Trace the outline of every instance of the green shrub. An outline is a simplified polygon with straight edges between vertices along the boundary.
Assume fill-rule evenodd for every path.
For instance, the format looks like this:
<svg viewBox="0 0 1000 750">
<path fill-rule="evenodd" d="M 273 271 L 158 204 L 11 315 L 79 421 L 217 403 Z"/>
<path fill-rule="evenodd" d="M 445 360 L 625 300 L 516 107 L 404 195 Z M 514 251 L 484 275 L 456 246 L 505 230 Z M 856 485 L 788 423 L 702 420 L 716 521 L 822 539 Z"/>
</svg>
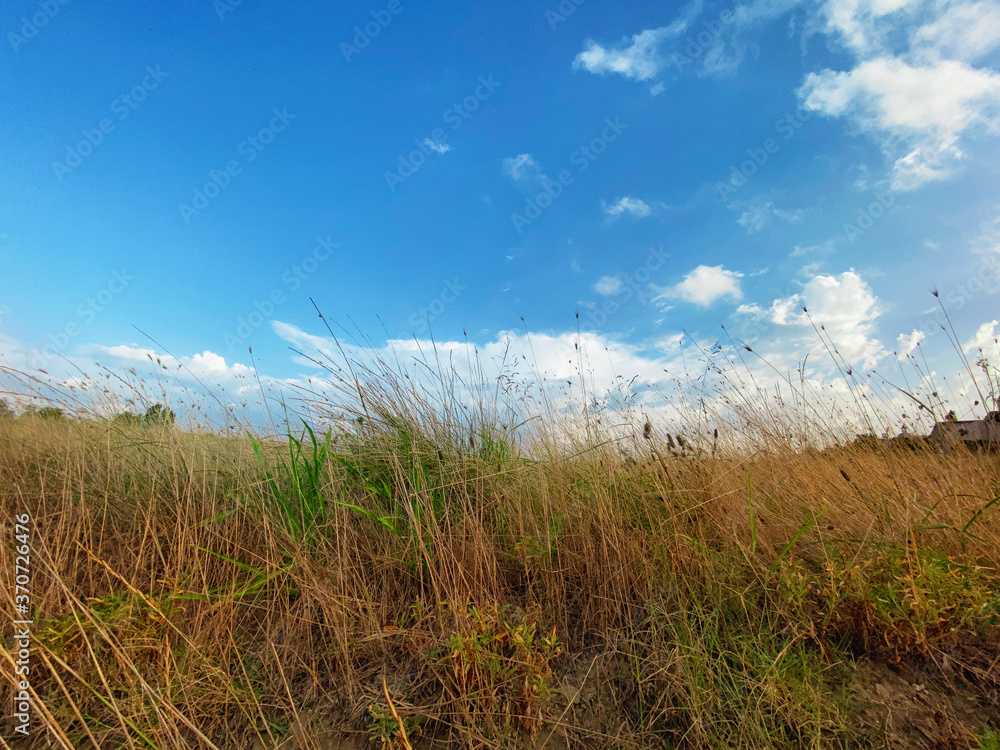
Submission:
<svg viewBox="0 0 1000 750">
<path fill-rule="evenodd" d="M 142 418 L 143 422 L 148 425 L 171 425 L 175 423 L 176 417 L 175 412 L 166 406 L 159 404 L 155 404 L 149 407 Z"/>
<path fill-rule="evenodd" d="M 124 412 L 114 416 L 112 420 L 112 424 L 119 426 L 132 426 L 142 424 L 144 418 L 130 412 Z"/>
</svg>

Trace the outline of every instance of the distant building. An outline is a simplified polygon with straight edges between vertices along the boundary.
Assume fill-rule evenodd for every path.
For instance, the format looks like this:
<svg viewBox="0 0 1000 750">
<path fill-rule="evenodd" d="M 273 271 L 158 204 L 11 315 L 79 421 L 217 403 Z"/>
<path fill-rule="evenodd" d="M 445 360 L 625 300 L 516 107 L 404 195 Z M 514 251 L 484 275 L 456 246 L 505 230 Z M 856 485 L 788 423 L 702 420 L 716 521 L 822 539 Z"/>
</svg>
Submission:
<svg viewBox="0 0 1000 750">
<path fill-rule="evenodd" d="M 962 442 L 974 445 L 995 448 L 1000 447 L 1000 411 L 991 411 L 982 420 L 965 420 L 961 421 L 954 418 L 954 413 L 950 413 L 945 421 L 936 423 L 928 438 L 932 442 L 947 450 Z"/>
</svg>

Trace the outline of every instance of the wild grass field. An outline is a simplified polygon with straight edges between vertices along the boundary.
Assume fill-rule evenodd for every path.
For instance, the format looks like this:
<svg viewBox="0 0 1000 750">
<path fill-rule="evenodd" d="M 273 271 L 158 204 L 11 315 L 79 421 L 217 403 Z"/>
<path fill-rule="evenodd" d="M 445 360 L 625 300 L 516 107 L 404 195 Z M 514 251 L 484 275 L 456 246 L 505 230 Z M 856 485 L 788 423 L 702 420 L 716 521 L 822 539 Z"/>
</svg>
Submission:
<svg viewBox="0 0 1000 750">
<path fill-rule="evenodd" d="M 696 421 L 684 435 L 633 407 L 634 421 L 613 431 L 593 415 L 574 433 L 558 414 L 543 409 L 518 433 L 489 393 L 467 408 L 455 394 L 435 403 L 407 379 L 372 370 L 344 380 L 355 399 L 351 419 L 286 420 L 288 437 L 181 430 L 166 420 L 70 418 L 50 412 L 0 417 L 0 514 L 4 527 L 0 603 L 7 633 L 14 625 L 13 518 L 31 514 L 33 735 L 4 741 L 11 747 L 185 748 L 999 748 L 1000 740 L 1000 462 L 996 453 L 959 448 L 946 453 L 922 441 L 851 440 L 829 428 L 799 399 L 757 401 L 729 421 Z M 2 706 L 12 705 L 14 659 L 4 650 Z"/>
</svg>

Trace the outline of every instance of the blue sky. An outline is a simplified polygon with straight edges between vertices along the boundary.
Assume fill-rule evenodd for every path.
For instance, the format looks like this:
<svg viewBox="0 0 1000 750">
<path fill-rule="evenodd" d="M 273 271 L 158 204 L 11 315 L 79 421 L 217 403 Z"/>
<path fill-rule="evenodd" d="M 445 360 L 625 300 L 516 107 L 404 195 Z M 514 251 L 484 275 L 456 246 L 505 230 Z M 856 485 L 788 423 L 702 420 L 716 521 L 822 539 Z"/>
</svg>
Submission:
<svg viewBox="0 0 1000 750">
<path fill-rule="evenodd" d="M 0 159 L 0 361 L 20 369 L 44 369 L 58 380 L 78 376 L 71 364 L 127 368 L 168 351 L 193 374 L 224 385 L 246 372 L 248 345 L 268 379 L 299 383 L 315 371 L 289 348 L 323 347 L 324 330 L 308 299 L 312 296 L 330 321 L 363 332 L 376 353 L 391 339 L 471 340 L 486 350 L 526 328 L 549 342 L 541 366 L 556 377 L 580 322 L 591 349 L 608 348 L 616 373 L 633 366 L 650 383 L 675 357 L 681 330 L 709 344 L 727 330 L 786 368 L 821 346 L 800 309 L 805 303 L 852 365 L 892 370 L 922 337 L 930 360 L 951 355 L 929 312 L 938 288 L 968 349 L 993 346 L 1000 261 L 1000 5 L 977 0 L 751 0 L 742 3 L 562 2 L 362 2 L 281 4 L 257 0 L 201 0 L 179 8 L 138 0 L 127 8 L 72 0 L 10 1 L 0 13 Z"/>
</svg>

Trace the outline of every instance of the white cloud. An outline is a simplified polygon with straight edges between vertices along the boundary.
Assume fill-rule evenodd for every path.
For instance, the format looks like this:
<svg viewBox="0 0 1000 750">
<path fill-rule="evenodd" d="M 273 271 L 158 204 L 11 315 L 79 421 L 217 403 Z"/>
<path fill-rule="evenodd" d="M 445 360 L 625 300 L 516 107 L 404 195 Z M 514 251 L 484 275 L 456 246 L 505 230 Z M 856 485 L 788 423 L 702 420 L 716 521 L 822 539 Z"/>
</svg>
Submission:
<svg viewBox="0 0 1000 750">
<path fill-rule="evenodd" d="M 975 122 L 994 119 L 993 111 L 984 111 L 980 105 L 996 104 L 1000 89 L 1000 76 L 991 71 L 974 69 L 959 61 L 946 60 L 925 66 L 913 66 L 898 58 L 881 57 L 863 62 L 849 72 L 826 71 L 808 74 L 800 92 L 805 108 L 831 116 L 852 115 L 863 127 L 905 134 L 930 130 L 943 136 L 951 136 L 959 133 Z"/>
<path fill-rule="evenodd" d="M 900 21 L 905 21 L 907 10 L 906 6 L 913 4 L 912 0 L 828 0 L 820 7 L 820 14 L 825 22 L 825 32 L 837 38 L 846 47 L 858 55 L 870 55 L 874 51 L 882 47 L 889 33 Z"/>
<path fill-rule="evenodd" d="M 837 244 L 841 238 L 834 238 L 825 241 L 819 244 L 811 245 L 796 245 L 788 257 L 792 258 L 812 256 L 831 253 L 835 250 Z"/>
<path fill-rule="evenodd" d="M 749 358 L 757 386 L 767 389 L 783 382 L 784 370 L 792 370 L 808 354 L 811 371 L 804 376 L 817 405 L 838 399 L 847 404 L 852 394 L 833 390 L 841 384 L 831 363 L 822 364 L 824 350 L 800 306 L 805 301 L 817 326 L 825 326 L 825 333 L 849 362 L 873 362 L 883 354 L 873 331 L 880 313 L 876 298 L 858 274 L 851 271 L 835 276 L 820 276 L 807 280 L 801 293 L 760 304 L 751 301 L 736 308 L 735 325 L 752 327 L 760 333 L 753 346 L 768 364 Z M 586 389 L 598 399 L 610 398 L 634 375 L 638 386 L 622 387 L 637 394 L 643 412 L 676 415 L 662 397 L 641 390 L 650 385 L 666 393 L 691 363 L 680 356 L 686 339 L 677 333 L 663 334 L 640 345 L 622 343 L 596 333 L 531 334 L 501 332 L 494 339 L 476 347 L 487 372 L 505 362 L 531 362 L 531 380 L 537 371 L 555 391 L 555 407 L 565 406 L 579 389 L 565 384 L 568 379 L 578 383 L 581 375 L 579 344 L 584 354 L 583 374 L 596 387 Z M 302 352 L 331 363 L 331 370 L 310 381 L 279 381 L 261 374 L 266 389 L 287 390 L 290 383 L 307 389 L 330 406 L 323 416 L 334 414 L 338 391 L 324 392 L 337 377 L 345 355 L 356 361 L 371 362 L 379 359 L 407 369 L 413 387 L 436 388 L 433 368 L 413 366 L 435 347 L 449 367 L 459 368 L 457 382 L 470 382 L 465 363 L 469 341 L 392 341 L 382 345 L 361 346 L 344 341 L 342 350 L 332 340 L 306 332 L 289 323 L 271 321 L 276 334 Z M 126 344 L 118 346 L 90 347 L 110 359 L 109 368 L 135 369 L 154 387 L 180 382 L 183 393 L 199 398 L 200 389 L 190 378 L 195 374 L 216 393 L 215 384 L 246 399 L 259 392 L 252 370 L 209 351 L 176 359 L 149 348 Z M 706 305 L 721 297 L 740 298 L 739 274 L 717 267 L 699 266 L 663 295 Z M 80 387 L 88 380 L 65 371 L 52 381 Z M 6 353 L 23 351 L 0 333 L 0 363 Z M 724 369 L 735 355 L 729 350 L 711 354 Z M 292 360 L 310 373 L 318 369 L 313 361 L 300 357 Z M 698 339 L 695 343 L 705 353 L 713 348 L 714 339 Z M 234 405 L 239 418 L 249 418 L 246 406 Z M 537 385 L 526 380 L 525 388 L 537 393 Z M 708 392 L 703 381 L 698 383 L 699 395 Z M 594 304 L 580 302 L 582 311 Z M 181 412 L 185 405 L 171 401 Z M 719 410 L 729 408 L 719 400 Z M 104 378 L 95 381 L 104 387 Z"/>
<path fill-rule="evenodd" d="M 208 351 L 188 357 L 183 357 L 179 360 L 167 354 L 159 354 L 152 349 L 123 345 L 116 346 L 95 346 L 91 348 L 123 362 L 140 363 L 150 362 L 162 368 L 177 372 L 179 377 L 192 376 L 200 378 L 208 377 L 219 378 L 232 378 L 250 375 L 253 371 L 248 367 L 238 362 L 228 366 L 224 357 L 213 352 Z"/>
<path fill-rule="evenodd" d="M 1000 334 L 995 330 L 1000 321 L 993 320 L 981 324 L 972 338 L 967 341 L 963 344 L 963 350 L 968 353 L 982 349 L 986 355 L 995 354 L 996 350 L 996 340 Z"/>
<path fill-rule="evenodd" d="M 669 27 L 644 30 L 644 31 L 631 37 L 631 43 L 624 40 L 615 47 L 606 48 L 591 40 L 586 41 L 584 51 L 580 52 L 573 62 L 573 69 L 583 68 L 592 73 L 598 74 L 617 73 L 629 78 L 641 81 L 651 79 L 659 73 L 663 65 L 663 60 L 660 48 L 663 42 L 676 34 L 672 34 Z"/>
<path fill-rule="evenodd" d="M 535 177 L 540 174 L 540 166 L 530 154 L 526 153 L 513 157 L 504 159 L 502 164 L 504 172 L 514 180 L 526 180 Z"/>
<path fill-rule="evenodd" d="M 229 364 L 221 355 L 208 351 L 178 358 L 149 348 L 128 344 L 110 346 L 82 343 L 70 350 L 56 353 L 31 349 L 0 333 L 0 390 L 8 390 L 17 404 L 54 402 L 78 414 L 111 414 L 127 409 L 140 412 L 154 402 L 168 403 L 180 411 L 196 403 L 198 408 L 183 420 L 186 425 L 231 424 L 234 414 L 238 419 L 249 418 L 246 408 L 259 409 L 259 405 L 248 406 L 250 402 L 259 400 L 262 386 L 275 399 L 289 382 L 261 375 L 258 382 L 252 369 L 240 363 Z M 227 406 L 235 411 L 226 415 Z"/>
<path fill-rule="evenodd" d="M 614 296 L 620 294 L 624 286 L 622 279 L 617 276 L 612 276 L 604 275 L 594 285 L 594 291 L 603 296 Z"/>
<path fill-rule="evenodd" d="M 807 277 L 811 277 L 817 274 L 824 265 L 824 261 L 820 260 L 803 266 L 799 271 L 799 275 Z"/>
<path fill-rule="evenodd" d="M 900 361 L 906 359 L 926 337 L 926 333 L 921 330 L 915 329 L 909 334 L 900 334 L 897 339 L 897 357 Z"/>
<path fill-rule="evenodd" d="M 798 6 L 803 4 L 803 0 L 750 0 L 732 5 L 728 21 L 718 34 L 713 34 L 714 40 L 700 52 L 696 59 L 700 62 L 699 76 L 729 76 L 735 73 L 743 59 L 749 54 L 755 58 L 761 54 L 760 46 L 754 41 L 744 39 L 756 24 L 776 19 Z M 678 50 L 679 54 L 688 54 L 686 47 Z M 722 20 L 724 16 L 720 12 L 716 20 Z"/>
<path fill-rule="evenodd" d="M 531 370 L 550 382 L 557 382 L 579 378 L 579 359 L 581 351 L 588 360 L 587 375 L 599 388 L 612 389 L 620 381 L 619 374 L 626 372 L 636 376 L 638 384 L 647 385 L 669 382 L 663 369 L 673 366 L 674 361 L 651 355 L 638 346 L 622 343 L 593 332 L 549 334 L 500 331 L 495 339 L 476 348 L 487 371 L 491 365 L 506 362 L 529 361 Z M 404 339 L 388 341 L 383 348 L 362 348 L 344 343 L 343 348 L 347 356 L 366 361 L 380 358 L 386 362 L 398 362 L 414 384 L 427 383 L 433 388 L 437 388 L 434 375 L 425 367 L 407 369 L 411 363 L 425 360 L 426 352 L 433 347 L 446 358 L 450 352 L 467 352 L 468 341 L 443 341 L 433 342 Z M 341 350 L 331 341 L 305 332 L 291 324 L 281 323 L 273 326 L 280 337 L 308 353 L 316 352 L 334 362 L 343 362 Z M 454 358 L 454 367 L 463 367 L 464 356 Z M 471 382 L 463 370 L 461 381 Z M 376 374 L 379 368 L 370 368 Z"/>
<path fill-rule="evenodd" d="M 245 374 L 249 372 L 249 369 L 242 365 L 237 363 L 231 367 L 226 365 L 225 358 L 208 350 L 200 354 L 194 354 L 187 363 L 193 371 L 216 375 L 225 374 Z"/>
<path fill-rule="evenodd" d="M 748 210 L 742 212 L 737 222 L 741 226 L 745 228 L 748 233 L 758 232 L 769 226 L 773 217 L 791 223 L 799 222 L 805 214 L 803 210 L 787 210 L 776 208 L 772 202 L 767 202 L 751 206 Z"/>
<path fill-rule="evenodd" d="M 885 354 L 883 347 L 875 336 L 875 322 L 882 312 L 877 299 L 859 274 L 851 270 L 837 275 L 816 275 L 808 280 L 800 293 L 774 300 L 770 308 L 770 321 L 779 326 L 794 327 L 804 331 L 801 340 L 791 342 L 796 349 L 809 351 L 809 342 L 815 339 L 814 324 L 829 339 L 848 363 L 860 363 L 867 368 L 873 367 Z"/>
<path fill-rule="evenodd" d="M 681 282 L 671 287 L 658 287 L 653 285 L 658 294 L 656 300 L 679 298 L 703 307 L 708 307 L 718 300 L 728 296 L 737 301 L 742 298 L 740 283 L 741 273 L 727 270 L 721 266 L 711 266 L 699 265 L 685 276 Z"/>
<path fill-rule="evenodd" d="M 976 60 L 997 47 L 1000 42 L 1000 6 L 997 2 L 984 1 L 978 2 L 957 2 L 943 3 L 944 12 L 933 21 L 916 28 L 911 35 L 910 40 L 915 52 L 931 59 L 942 57 L 964 60 L 968 62 Z"/>
<path fill-rule="evenodd" d="M 770 219 L 770 215 L 763 207 L 758 207 L 753 209 L 743 212 L 737 221 L 739 225 L 743 227 L 750 233 L 763 230 L 768 224 Z"/>
<path fill-rule="evenodd" d="M 755 319 L 766 317 L 767 313 L 758 303 L 751 303 L 749 304 L 742 304 L 737 307 L 736 312 L 739 315 L 744 315 L 749 316 Z"/>
<path fill-rule="evenodd" d="M 800 209 L 790 210 L 786 210 L 772 207 L 772 211 L 773 215 L 782 220 L 791 223 L 795 223 L 802 220 L 805 215 L 804 210 Z"/>
<path fill-rule="evenodd" d="M 705 414 L 687 410 L 685 398 L 671 398 L 669 393 L 697 389 L 696 408 L 731 417 L 734 410 L 750 417 L 754 424 L 761 418 L 758 401 L 764 392 L 785 391 L 792 379 L 788 376 L 807 357 L 810 367 L 792 386 L 817 414 L 825 414 L 838 425 L 851 421 L 857 401 L 832 362 L 817 355 L 824 349 L 806 322 L 789 320 L 785 327 L 778 327 L 753 349 L 765 359 L 747 358 L 753 377 L 744 391 L 731 383 L 717 389 L 710 386 L 716 375 L 715 367 L 698 367 L 703 375 L 693 378 L 690 374 L 691 353 L 685 353 L 688 343 L 724 371 L 736 363 L 736 354 L 726 346 L 717 350 L 714 341 L 671 331 L 641 345 L 623 343 L 595 332 L 547 334 L 528 334 L 500 331 L 494 340 L 476 346 L 477 364 L 489 376 L 509 362 L 529 362 L 530 375 L 518 387 L 518 405 L 525 408 L 543 401 L 550 407 L 548 418 L 555 429 L 562 415 L 568 428 L 576 423 L 580 377 L 587 378 L 587 396 L 591 404 L 607 403 L 608 428 L 635 418 L 635 409 L 615 410 L 626 402 L 641 409 L 642 417 L 690 426 L 695 418 L 703 421 Z M 378 379 L 385 368 L 417 393 L 435 391 L 439 387 L 432 368 L 424 365 L 432 348 L 456 371 L 455 383 L 470 383 L 465 356 L 453 356 L 467 351 L 468 341 L 420 341 L 411 339 L 388 341 L 384 347 L 362 349 L 345 345 L 345 353 L 323 356 L 331 372 L 345 371 L 344 355 L 366 365 L 360 369 Z M 302 342 L 312 337 L 291 326 L 283 327 L 287 340 L 311 354 Z M 801 426 L 802 410 L 787 414 L 788 424 Z M 768 412 L 768 420 L 779 419 L 779 408 Z M 321 344 L 324 353 L 335 349 L 330 341 Z M 460 384 L 459 398 L 472 397 Z M 339 403 L 336 395 L 326 398 L 327 404 Z M 765 321 L 749 323 L 754 326 L 771 325 Z M 864 429 L 868 427 L 859 419 L 853 420 Z M 848 349 L 838 341 L 842 353 Z M 350 395 L 347 388 L 339 396 Z"/>
<path fill-rule="evenodd" d="M 652 210 L 650 206 L 642 200 L 629 196 L 624 196 L 609 204 L 602 201 L 602 208 L 605 214 L 611 217 L 617 218 L 626 213 L 635 218 L 643 218 L 652 215 Z"/>
<path fill-rule="evenodd" d="M 938 144 L 928 142 L 896 160 L 893 165 L 893 177 L 891 185 L 893 190 L 904 191 L 914 190 L 929 182 L 945 179 L 951 176 L 957 163 L 964 155 L 955 145 L 956 139 L 949 139 Z"/>
<path fill-rule="evenodd" d="M 424 141 L 424 145 L 439 154 L 444 154 L 452 150 L 452 147 L 447 143 L 436 141 L 428 137 Z"/>
<path fill-rule="evenodd" d="M 650 92 L 652 96 L 657 96 L 662 93 L 665 89 L 665 84 L 662 82 L 656 84 L 650 88 Z"/>
<path fill-rule="evenodd" d="M 818 245 L 804 246 L 796 245 L 789 257 L 799 257 L 820 251 L 822 246 Z"/>
<path fill-rule="evenodd" d="M 655 77 L 665 65 L 663 46 L 668 40 L 679 38 L 689 27 L 694 18 L 701 12 L 701 1 L 691 4 L 670 25 L 645 30 L 630 37 L 625 37 L 616 45 L 605 47 L 592 40 L 587 40 L 583 51 L 578 54 L 573 63 L 573 70 L 583 69 L 595 74 L 617 73 L 627 78 L 644 81 Z"/>
<path fill-rule="evenodd" d="M 284 340 L 301 348 L 315 350 L 328 356 L 333 356 L 337 350 L 335 343 L 325 338 L 307 333 L 296 326 L 281 321 L 271 320 L 271 327 L 275 334 Z"/>
<path fill-rule="evenodd" d="M 853 53 L 858 60 L 851 69 L 839 72 L 827 69 L 807 76 L 798 93 L 805 108 L 827 116 L 844 118 L 880 142 L 892 166 L 892 189 L 913 190 L 928 182 L 949 178 L 964 155 L 961 143 L 978 125 L 991 134 L 1000 131 L 1000 76 L 994 70 L 973 67 L 969 64 L 1000 45 L 1000 7 L 994 2 L 955 0 L 919 3 L 915 0 L 827 0 L 822 9 L 826 31 Z"/>
</svg>

